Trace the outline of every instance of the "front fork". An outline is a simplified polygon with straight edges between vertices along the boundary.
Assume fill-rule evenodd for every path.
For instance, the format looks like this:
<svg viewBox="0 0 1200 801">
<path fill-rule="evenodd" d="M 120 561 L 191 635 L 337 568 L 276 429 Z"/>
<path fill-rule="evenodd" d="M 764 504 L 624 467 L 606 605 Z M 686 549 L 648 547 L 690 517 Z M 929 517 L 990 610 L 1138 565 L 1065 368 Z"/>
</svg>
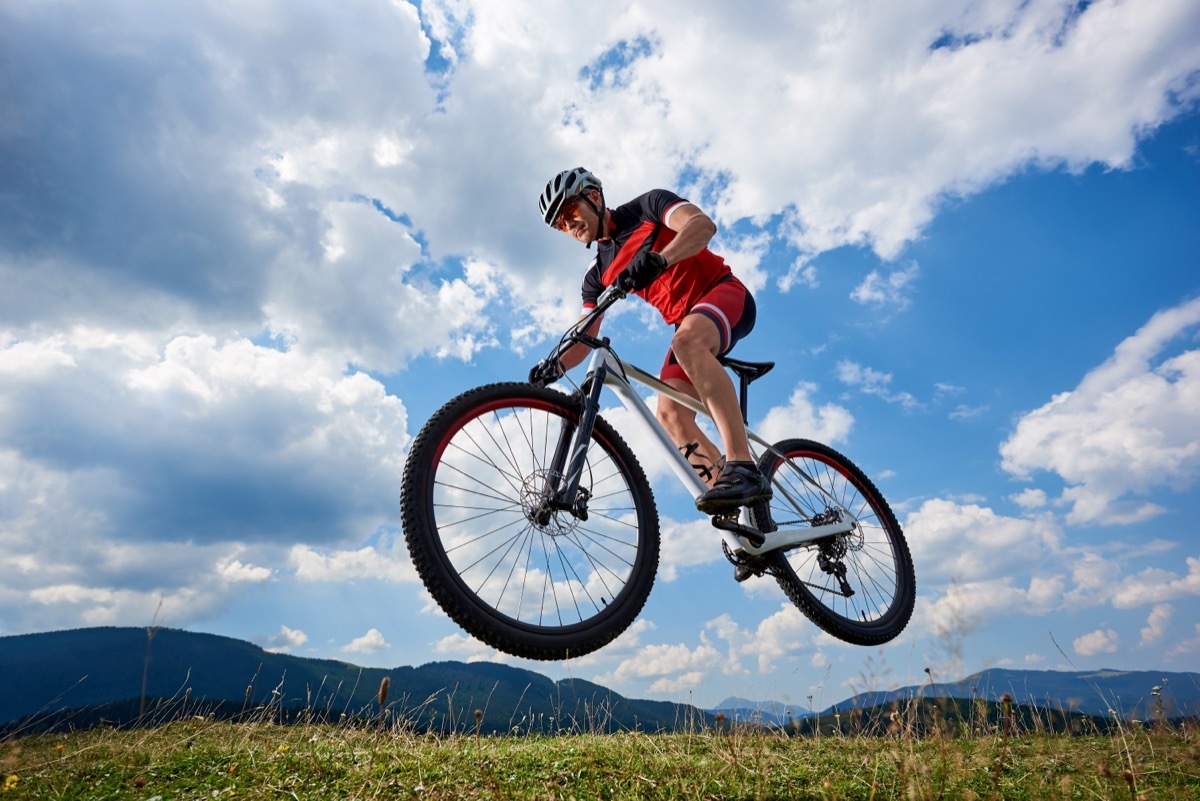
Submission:
<svg viewBox="0 0 1200 801">
<path fill-rule="evenodd" d="M 607 367 L 601 363 L 589 375 L 576 395 L 580 399 L 581 411 L 577 423 L 565 420 L 547 473 L 543 502 L 536 514 L 536 522 L 546 526 L 555 511 L 567 511 L 580 520 L 587 520 L 590 491 L 580 485 L 599 408 L 599 397 L 603 389 Z"/>
</svg>

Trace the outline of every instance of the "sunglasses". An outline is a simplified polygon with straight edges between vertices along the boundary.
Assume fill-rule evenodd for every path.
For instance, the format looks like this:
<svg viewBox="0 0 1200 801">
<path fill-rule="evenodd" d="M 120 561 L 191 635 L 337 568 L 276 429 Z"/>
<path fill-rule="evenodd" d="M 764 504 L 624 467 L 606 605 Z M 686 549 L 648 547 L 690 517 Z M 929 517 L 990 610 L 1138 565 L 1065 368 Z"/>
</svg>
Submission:
<svg viewBox="0 0 1200 801">
<path fill-rule="evenodd" d="M 563 232 L 568 231 L 569 225 L 580 218 L 580 201 L 577 199 L 564 206 L 554 223 L 554 227 Z"/>
</svg>

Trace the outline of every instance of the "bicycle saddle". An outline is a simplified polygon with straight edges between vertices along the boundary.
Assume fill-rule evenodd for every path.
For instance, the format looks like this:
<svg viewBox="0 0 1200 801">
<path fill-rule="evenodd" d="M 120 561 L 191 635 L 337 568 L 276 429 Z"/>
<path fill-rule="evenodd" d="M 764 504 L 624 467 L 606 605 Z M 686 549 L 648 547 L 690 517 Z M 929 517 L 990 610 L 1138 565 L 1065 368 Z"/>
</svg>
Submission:
<svg viewBox="0 0 1200 801">
<path fill-rule="evenodd" d="M 774 361 L 758 362 L 745 361 L 726 357 L 719 357 L 718 362 L 730 369 L 748 384 L 769 372 L 775 365 Z"/>
</svg>

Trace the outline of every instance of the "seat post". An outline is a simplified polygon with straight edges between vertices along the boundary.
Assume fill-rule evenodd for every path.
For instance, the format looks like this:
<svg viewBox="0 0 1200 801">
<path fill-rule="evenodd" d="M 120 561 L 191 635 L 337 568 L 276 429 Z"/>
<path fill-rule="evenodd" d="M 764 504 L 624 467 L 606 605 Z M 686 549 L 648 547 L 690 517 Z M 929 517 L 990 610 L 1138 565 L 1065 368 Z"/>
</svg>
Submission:
<svg viewBox="0 0 1200 801">
<path fill-rule="evenodd" d="M 750 384 L 770 371 L 774 366 L 774 362 L 749 362 L 723 357 L 718 357 L 719 363 L 734 372 L 739 377 L 739 404 L 743 422 L 748 424 L 748 389 Z"/>
</svg>

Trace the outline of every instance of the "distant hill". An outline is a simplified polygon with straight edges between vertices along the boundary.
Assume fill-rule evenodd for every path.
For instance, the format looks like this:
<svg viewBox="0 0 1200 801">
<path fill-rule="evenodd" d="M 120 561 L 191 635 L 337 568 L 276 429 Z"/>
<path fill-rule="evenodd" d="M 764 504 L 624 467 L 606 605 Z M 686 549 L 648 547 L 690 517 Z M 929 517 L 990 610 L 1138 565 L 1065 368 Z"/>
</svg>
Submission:
<svg viewBox="0 0 1200 801">
<path fill-rule="evenodd" d="M 55 720 L 71 725 L 90 725 L 100 719 L 126 724 L 165 706 L 189 714 L 218 714 L 221 718 L 273 710 L 283 719 L 306 714 L 337 720 L 342 715 L 375 717 L 379 712 L 378 696 L 384 676 L 390 683 L 386 704 L 390 716 L 404 716 L 420 729 L 440 731 L 476 729 L 475 710 L 481 710 L 480 731 L 552 732 L 558 729 L 596 731 L 638 728 L 649 731 L 680 728 L 692 720 L 700 727 L 713 719 L 693 707 L 656 701 L 629 699 L 598 685 L 578 679 L 555 682 L 540 674 L 495 663 L 435 662 L 418 667 L 364 668 L 343 662 L 272 653 L 237 639 L 170 629 L 96 628 L 0 637 L 0 726 L 22 720 Z"/>
<path fill-rule="evenodd" d="M 862 709 L 914 698 L 957 698 L 996 701 L 1008 693 L 1015 703 L 1102 716 L 1118 716 L 1124 719 L 1154 720 L 1160 707 L 1166 718 L 1200 714 L 1200 674 L 1156 671 L 1121 671 L 1108 669 L 1091 672 L 1070 672 L 1002 669 L 989 669 L 953 683 L 934 682 L 887 691 L 860 694 L 832 706 L 821 714 L 829 714 L 835 710 Z"/>
<path fill-rule="evenodd" d="M 744 723 L 758 723 L 769 726 L 784 727 L 814 714 L 810 709 L 773 700 L 756 701 L 738 697 L 728 697 L 715 707 L 705 710 L 714 715 L 721 714 L 729 721 Z"/>
</svg>

